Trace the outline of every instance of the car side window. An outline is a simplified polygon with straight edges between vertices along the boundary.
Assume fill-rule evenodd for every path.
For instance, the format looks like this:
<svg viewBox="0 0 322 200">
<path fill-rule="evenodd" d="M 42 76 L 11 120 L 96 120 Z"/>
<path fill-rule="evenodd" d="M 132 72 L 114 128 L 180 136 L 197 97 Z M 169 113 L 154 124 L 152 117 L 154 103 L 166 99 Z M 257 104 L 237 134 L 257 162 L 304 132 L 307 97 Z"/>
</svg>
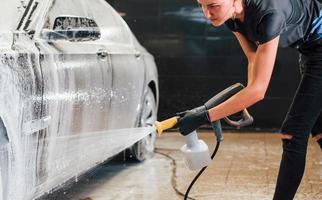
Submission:
<svg viewBox="0 0 322 200">
<path fill-rule="evenodd" d="M 88 8 L 90 13 L 90 17 L 95 20 L 95 21 L 98 25 L 101 31 L 101 40 L 103 40 L 107 42 L 113 42 L 126 45 L 131 45 L 132 43 L 130 32 L 130 31 L 127 25 L 123 20 L 121 16 L 106 2 L 103 0 L 96 0 L 94 1 L 90 0 L 86 0 L 88 4 L 87 8 Z"/>
<path fill-rule="evenodd" d="M 46 17 L 46 22 L 43 28 L 45 29 L 49 29 L 53 30 L 54 28 L 55 21 L 58 17 L 63 16 L 74 16 L 88 18 L 88 17 L 85 6 L 84 5 L 84 0 L 70 0 L 58 1 L 54 0 L 50 8 Z"/>
<path fill-rule="evenodd" d="M 49 40 L 60 40 L 79 41 L 83 41 L 96 40 L 100 39 L 100 30 L 97 24 L 94 20 L 89 17 L 88 13 L 88 8 L 86 8 L 85 0 L 66 0 L 64 1 L 53 1 L 51 6 L 46 17 L 45 23 L 42 30 L 42 38 Z"/>
</svg>

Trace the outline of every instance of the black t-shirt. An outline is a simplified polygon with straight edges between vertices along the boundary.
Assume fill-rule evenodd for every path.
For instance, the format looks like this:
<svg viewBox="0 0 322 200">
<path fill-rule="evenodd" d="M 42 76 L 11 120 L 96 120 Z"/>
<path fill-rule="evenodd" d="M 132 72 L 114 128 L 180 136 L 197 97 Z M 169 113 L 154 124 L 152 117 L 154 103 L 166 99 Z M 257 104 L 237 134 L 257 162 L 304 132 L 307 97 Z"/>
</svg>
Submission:
<svg viewBox="0 0 322 200">
<path fill-rule="evenodd" d="M 271 40 L 280 35 L 280 39 L 279 46 L 284 47 L 290 46 L 296 48 L 309 40 L 312 40 L 317 38 L 322 29 L 322 12 L 320 16 L 320 11 L 322 8 L 321 0 L 244 0 L 244 9 L 245 13 L 244 21 L 242 22 L 237 19 L 235 20 L 230 19 L 225 22 L 229 29 L 235 32 L 239 32 L 245 36 L 249 40 L 257 45 L 262 44 Z"/>
</svg>

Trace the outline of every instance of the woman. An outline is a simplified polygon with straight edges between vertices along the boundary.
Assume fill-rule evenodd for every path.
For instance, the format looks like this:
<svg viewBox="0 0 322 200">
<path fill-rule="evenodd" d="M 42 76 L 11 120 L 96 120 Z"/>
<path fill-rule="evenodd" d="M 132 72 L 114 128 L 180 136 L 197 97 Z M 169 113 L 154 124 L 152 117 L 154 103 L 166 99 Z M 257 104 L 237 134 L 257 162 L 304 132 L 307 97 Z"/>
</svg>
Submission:
<svg viewBox="0 0 322 200">
<path fill-rule="evenodd" d="M 281 136 L 283 143 L 283 153 L 281 162 L 274 196 L 274 200 L 288 200 L 293 199 L 304 173 L 307 145 L 310 133 L 315 137 L 322 150 L 322 11 L 322 4 L 317 0 L 198 0 L 206 17 L 217 27 L 225 23 L 237 38 L 248 60 L 248 80 L 247 87 L 221 104 L 209 110 L 204 110 L 199 112 L 189 111 L 180 119 L 178 125 L 180 132 L 184 135 L 188 134 L 202 125 L 222 118 L 243 110 L 264 98 L 272 74 L 278 46 L 284 47 L 289 46 L 297 49 L 300 53 L 301 81 L 289 110 L 281 128 Z"/>
</svg>

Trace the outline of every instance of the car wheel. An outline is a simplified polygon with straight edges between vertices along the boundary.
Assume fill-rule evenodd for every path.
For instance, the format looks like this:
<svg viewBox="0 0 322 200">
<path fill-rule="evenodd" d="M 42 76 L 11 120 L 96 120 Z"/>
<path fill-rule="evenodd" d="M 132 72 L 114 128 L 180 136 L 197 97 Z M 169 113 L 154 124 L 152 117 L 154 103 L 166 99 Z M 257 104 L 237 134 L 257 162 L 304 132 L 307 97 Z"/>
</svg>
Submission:
<svg viewBox="0 0 322 200">
<path fill-rule="evenodd" d="M 151 88 L 148 88 L 143 104 L 141 116 L 139 122 L 139 127 L 142 127 L 153 126 L 157 116 L 157 109 L 156 100 Z M 156 132 L 155 131 L 150 134 L 144 138 L 133 145 L 131 149 L 132 154 L 136 160 L 141 161 L 145 160 L 145 159 L 153 156 L 155 145 Z"/>
</svg>

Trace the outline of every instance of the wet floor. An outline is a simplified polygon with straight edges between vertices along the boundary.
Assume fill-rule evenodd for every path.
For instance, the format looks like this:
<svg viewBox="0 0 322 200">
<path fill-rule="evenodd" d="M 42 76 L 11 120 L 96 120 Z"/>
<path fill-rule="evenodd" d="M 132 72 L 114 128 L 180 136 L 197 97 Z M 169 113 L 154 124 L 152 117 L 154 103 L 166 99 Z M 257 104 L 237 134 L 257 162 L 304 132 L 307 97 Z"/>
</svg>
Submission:
<svg viewBox="0 0 322 200">
<path fill-rule="evenodd" d="M 184 139 L 177 133 L 167 133 L 162 136 L 157 138 L 157 148 L 154 157 L 142 163 L 137 163 L 130 161 L 124 163 L 120 157 L 96 168 L 79 179 L 77 183 L 42 198 L 48 200 L 56 199 L 63 200 L 65 199 L 78 200 L 178 200 L 183 198 L 180 194 L 184 194 L 188 186 L 196 173 L 187 169 L 184 163 L 181 153 L 178 149 L 184 144 Z M 229 133 L 225 132 L 225 137 L 215 158 L 212 163 L 196 183 L 189 196 L 194 199 L 207 200 L 236 200 L 270 200 L 273 196 L 278 169 L 282 151 L 281 144 L 278 134 L 266 133 L 251 133 L 247 134 Z M 310 139 L 308 150 L 306 169 L 303 179 L 295 199 L 298 200 L 318 200 L 322 199 L 322 154 L 320 149 L 313 139 Z M 199 133 L 199 137 L 205 141 L 212 151 L 215 143 L 213 133 Z"/>
</svg>

